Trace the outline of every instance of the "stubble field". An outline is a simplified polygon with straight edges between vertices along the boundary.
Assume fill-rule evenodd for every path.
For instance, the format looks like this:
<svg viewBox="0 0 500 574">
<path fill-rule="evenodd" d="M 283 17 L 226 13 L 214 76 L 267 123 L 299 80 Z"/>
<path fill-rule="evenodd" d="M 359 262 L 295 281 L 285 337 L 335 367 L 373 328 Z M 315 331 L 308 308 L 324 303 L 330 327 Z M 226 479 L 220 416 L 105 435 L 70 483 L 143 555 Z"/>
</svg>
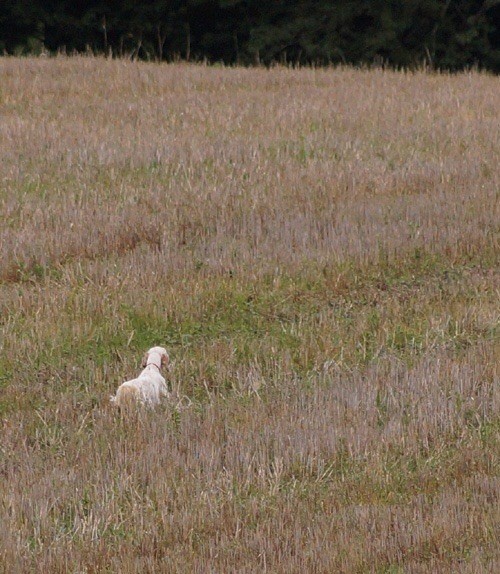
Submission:
<svg viewBox="0 0 500 574">
<path fill-rule="evenodd" d="M 360 573 L 491 573 L 499 571 L 499 297 L 500 79 L 476 72 L 454 75 L 346 69 L 235 69 L 182 64 L 159 65 L 76 57 L 51 59 L 0 58 L 0 572 L 5 573 Z M 108 402 L 119 383 L 137 373 L 142 352 L 152 345 L 165 345 L 171 353 L 171 400 L 155 411 L 122 418 Z"/>
</svg>

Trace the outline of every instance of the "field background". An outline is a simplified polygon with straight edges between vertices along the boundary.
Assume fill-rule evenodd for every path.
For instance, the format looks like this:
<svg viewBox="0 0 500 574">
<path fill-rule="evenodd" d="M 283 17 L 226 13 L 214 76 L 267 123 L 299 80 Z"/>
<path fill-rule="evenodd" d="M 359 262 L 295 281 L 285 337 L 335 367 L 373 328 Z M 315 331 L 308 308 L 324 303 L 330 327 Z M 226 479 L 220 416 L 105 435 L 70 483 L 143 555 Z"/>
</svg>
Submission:
<svg viewBox="0 0 500 574">
<path fill-rule="evenodd" d="M 474 72 L 455 75 L 348 69 L 237 69 L 181 64 L 161 65 L 78 57 L 50 59 L 0 59 L 0 567 L 1 573 L 258 573 L 474 573 L 499 571 L 499 295 L 500 83 L 497 77 Z M 119 383 L 137 373 L 143 350 L 160 343 L 170 350 L 172 400 L 156 411 L 123 418 L 107 402 Z"/>
</svg>

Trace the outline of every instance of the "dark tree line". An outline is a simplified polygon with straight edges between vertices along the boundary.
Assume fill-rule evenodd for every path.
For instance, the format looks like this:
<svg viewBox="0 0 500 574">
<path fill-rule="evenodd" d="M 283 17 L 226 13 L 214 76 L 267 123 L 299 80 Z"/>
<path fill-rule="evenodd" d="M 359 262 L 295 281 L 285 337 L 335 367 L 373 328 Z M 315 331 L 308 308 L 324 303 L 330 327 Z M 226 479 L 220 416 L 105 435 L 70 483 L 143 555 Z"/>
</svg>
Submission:
<svg viewBox="0 0 500 574">
<path fill-rule="evenodd" d="M 157 0 L 147 1 L 89 0 L 0 0 L 0 53 L 14 54 L 35 53 L 41 50 L 75 52 L 87 51 L 152 60 L 193 59 L 242 64 L 284 62 L 296 64 L 318 64 L 337 63 L 364 64 L 381 63 L 398 67 L 428 66 L 453 70 L 474 66 L 500 72 L 500 0 Z"/>
</svg>

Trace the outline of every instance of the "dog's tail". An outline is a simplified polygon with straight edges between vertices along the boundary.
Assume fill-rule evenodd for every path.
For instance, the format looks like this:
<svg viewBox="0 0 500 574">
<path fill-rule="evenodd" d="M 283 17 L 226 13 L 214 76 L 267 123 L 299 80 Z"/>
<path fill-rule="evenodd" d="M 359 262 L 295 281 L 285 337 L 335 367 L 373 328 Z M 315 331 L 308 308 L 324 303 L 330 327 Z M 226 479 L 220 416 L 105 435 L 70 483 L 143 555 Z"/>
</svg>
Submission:
<svg viewBox="0 0 500 574">
<path fill-rule="evenodd" d="M 117 406 L 125 409 L 129 408 L 137 404 L 139 397 L 138 390 L 134 387 L 128 386 L 124 386 L 119 388 L 115 396 L 110 398 L 111 402 Z"/>
</svg>

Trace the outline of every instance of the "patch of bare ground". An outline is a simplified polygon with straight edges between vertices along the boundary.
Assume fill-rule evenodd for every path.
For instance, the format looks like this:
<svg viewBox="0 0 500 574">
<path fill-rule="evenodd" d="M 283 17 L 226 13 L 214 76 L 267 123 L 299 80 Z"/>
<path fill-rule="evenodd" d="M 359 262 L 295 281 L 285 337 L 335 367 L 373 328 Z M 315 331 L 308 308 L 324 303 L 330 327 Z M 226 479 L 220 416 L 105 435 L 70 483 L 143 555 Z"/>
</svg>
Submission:
<svg viewBox="0 0 500 574">
<path fill-rule="evenodd" d="M 160 65 L 79 57 L 0 60 L 0 573 L 213 572 L 334 573 L 495 573 L 500 567 L 498 544 L 499 356 L 499 79 L 475 72 L 456 75 L 345 69 L 229 69 L 186 64 Z M 136 372 L 145 347 L 166 345 L 174 362 L 168 376 L 173 398 L 159 409 L 120 416 L 107 401 L 118 385 Z"/>
</svg>

